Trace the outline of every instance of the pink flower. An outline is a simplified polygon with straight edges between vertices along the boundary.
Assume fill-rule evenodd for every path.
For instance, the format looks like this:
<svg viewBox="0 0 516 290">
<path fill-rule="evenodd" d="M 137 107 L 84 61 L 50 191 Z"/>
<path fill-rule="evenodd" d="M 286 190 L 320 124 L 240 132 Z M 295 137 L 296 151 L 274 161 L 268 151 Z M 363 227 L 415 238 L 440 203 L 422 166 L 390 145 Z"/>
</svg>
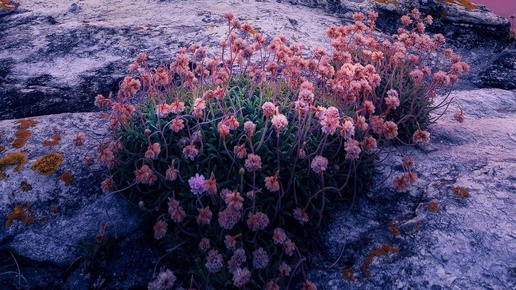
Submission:
<svg viewBox="0 0 516 290">
<path fill-rule="evenodd" d="M 212 172 L 209 179 L 205 180 L 204 183 L 204 189 L 207 194 L 211 195 L 215 195 L 217 192 L 217 184 L 214 173 Z"/>
<path fill-rule="evenodd" d="M 273 115 L 275 111 L 276 108 L 275 107 L 271 102 L 266 102 L 262 105 L 262 109 L 265 116 L 269 117 Z"/>
<path fill-rule="evenodd" d="M 244 129 L 248 136 L 252 136 L 256 127 L 256 126 L 253 122 L 249 121 L 246 121 L 244 124 Z"/>
<path fill-rule="evenodd" d="M 247 153 L 246 149 L 245 144 L 241 144 L 243 145 L 235 145 L 234 148 L 234 152 L 237 157 L 241 159 L 245 157 L 246 157 Z"/>
<path fill-rule="evenodd" d="M 268 190 L 272 192 L 278 191 L 280 187 L 279 180 L 278 181 L 279 169 L 274 176 L 270 176 L 265 178 L 265 185 Z"/>
<path fill-rule="evenodd" d="M 346 156 L 345 159 L 356 160 L 359 158 L 361 150 L 359 146 L 360 143 L 357 141 L 351 138 L 345 142 L 344 147 L 346 152 Z"/>
<path fill-rule="evenodd" d="M 265 229 L 269 224 L 269 219 L 267 215 L 261 212 L 257 212 L 255 213 L 250 213 L 247 222 L 248 226 L 252 231 L 256 231 Z"/>
<path fill-rule="evenodd" d="M 278 133 L 278 135 L 280 130 L 288 125 L 288 123 L 287 119 L 284 115 L 277 112 L 276 113 L 272 119 L 271 121 L 273 125 L 276 129 Z"/>
<path fill-rule="evenodd" d="M 136 179 L 136 183 L 139 183 L 151 185 L 156 181 L 157 181 L 157 178 L 149 167 L 148 165 L 144 165 L 139 169 L 135 170 L 134 172 Z"/>
<path fill-rule="evenodd" d="M 366 153 L 372 153 L 374 149 L 378 148 L 377 147 L 377 144 L 376 139 L 373 138 L 375 137 L 369 136 L 365 138 L 364 139 L 361 144 L 363 149 Z"/>
<path fill-rule="evenodd" d="M 396 124 L 394 122 L 390 121 L 386 121 L 383 126 L 383 133 L 386 139 L 391 139 L 395 138 L 398 134 L 398 128 Z"/>
<path fill-rule="evenodd" d="M 85 142 L 85 134 L 82 132 L 78 132 L 74 138 L 73 137 L 73 141 L 75 145 L 76 146 L 82 146 Z"/>
<path fill-rule="evenodd" d="M 387 97 L 384 99 L 386 104 L 389 108 L 395 109 L 400 105 L 400 101 L 398 97 L 398 93 L 396 90 L 390 89 L 391 90 L 387 91 Z"/>
<path fill-rule="evenodd" d="M 156 142 L 151 145 L 148 146 L 148 149 L 145 154 L 145 157 L 151 159 L 157 159 L 158 156 L 161 151 L 160 146 L 160 144 Z"/>
<path fill-rule="evenodd" d="M 184 120 L 176 117 L 176 118 L 172 120 L 172 122 L 169 127 L 172 130 L 177 133 L 178 132 L 184 128 Z"/>
<path fill-rule="evenodd" d="M 223 258 L 221 254 L 219 254 L 217 250 L 210 250 L 208 254 L 207 261 L 205 265 L 208 271 L 212 273 L 216 273 L 220 271 L 222 269 L 223 265 Z"/>
<path fill-rule="evenodd" d="M 106 193 L 110 191 L 115 187 L 115 183 L 111 177 L 109 177 L 105 179 L 101 182 L 101 188 L 104 193 Z"/>
<path fill-rule="evenodd" d="M 290 276 L 291 271 L 291 267 L 284 262 L 279 266 L 280 277 L 286 277 Z"/>
<path fill-rule="evenodd" d="M 165 175 L 165 179 L 169 181 L 172 181 L 176 180 L 179 172 L 178 170 L 174 168 L 174 159 L 171 164 L 167 170 L 166 169 Z"/>
<path fill-rule="evenodd" d="M 405 15 L 401 17 L 401 21 L 403 26 L 405 27 L 411 24 L 412 23 L 412 19 L 409 16 Z"/>
<path fill-rule="evenodd" d="M 220 136 L 221 137 L 223 138 L 229 135 L 230 133 L 230 128 L 226 125 L 224 121 L 220 121 L 217 125 L 217 130 Z"/>
<path fill-rule="evenodd" d="M 172 111 L 172 106 L 165 103 L 161 103 L 163 104 L 158 104 L 156 108 L 156 114 L 158 117 L 159 118 L 163 118 L 169 115 Z"/>
<path fill-rule="evenodd" d="M 293 212 L 293 215 L 296 220 L 302 225 L 304 225 L 304 223 L 308 222 L 309 218 L 307 213 L 304 210 L 300 208 L 296 208 Z"/>
<path fill-rule="evenodd" d="M 418 84 L 422 82 L 424 77 L 424 73 L 423 71 L 419 69 L 416 69 L 409 73 L 409 74 L 412 78 L 416 84 Z"/>
<path fill-rule="evenodd" d="M 212 217 L 212 213 L 209 208 L 208 206 L 204 208 L 199 208 L 197 209 L 198 211 L 197 223 L 200 225 L 208 225 L 211 221 Z"/>
<path fill-rule="evenodd" d="M 265 269 L 269 261 L 269 258 L 267 252 L 261 247 L 260 247 L 252 253 L 253 257 L 253 267 L 257 269 Z"/>
<path fill-rule="evenodd" d="M 426 131 L 418 129 L 418 130 L 415 131 L 413 135 L 413 142 L 417 144 L 418 143 L 424 143 L 429 142 L 430 138 L 430 133 Z"/>
<path fill-rule="evenodd" d="M 336 130 L 339 126 L 340 120 L 339 112 L 337 108 L 333 107 L 329 107 L 325 112 L 324 115 L 320 121 L 322 128 L 321 128 L 324 133 L 327 134 L 333 135 Z"/>
<path fill-rule="evenodd" d="M 204 187 L 204 183 L 205 179 L 204 176 L 201 175 L 201 177 L 197 172 L 196 175 L 191 177 L 188 181 L 189 185 L 191 188 L 191 192 L 194 194 L 201 194 L 205 191 Z"/>
<path fill-rule="evenodd" d="M 318 155 L 312 160 L 311 165 L 312 170 L 318 174 L 321 174 L 327 169 L 328 165 L 328 159 L 322 156 Z"/>
<path fill-rule="evenodd" d="M 236 191 L 228 191 L 223 198 L 225 203 L 226 203 L 227 207 L 237 211 L 241 210 L 243 206 L 244 199 L 240 194 L 240 192 Z"/>
<path fill-rule="evenodd" d="M 239 268 L 234 271 L 234 276 L 232 280 L 234 285 L 239 288 L 240 288 L 249 282 L 249 281 L 251 277 L 251 272 L 246 268 L 241 269 Z"/>
<path fill-rule="evenodd" d="M 230 130 L 234 130 L 239 127 L 239 123 L 235 116 L 231 116 L 230 118 L 224 121 L 224 124 L 229 127 Z"/>
<path fill-rule="evenodd" d="M 287 237 L 283 229 L 279 228 L 275 228 L 273 234 L 273 240 L 275 244 L 282 244 L 286 241 Z"/>
<path fill-rule="evenodd" d="M 172 220 L 177 223 L 182 222 L 186 216 L 186 214 L 183 208 L 177 200 L 173 199 L 171 199 L 168 204 L 168 212 L 171 217 Z"/>
<path fill-rule="evenodd" d="M 261 168 L 262 164 L 261 163 L 261 157 L 257 155 L 253 154 L 249 154 L 245 162 L 245 167 L 249 172 L 253 172 Z"/>
<path fill-rule="evenodd" d="M 154 227 L 154 237 L 157 241 L 158 240 L 164 237 L 166 233 L 167 229 L 168 226 L 166 222 L 162 220 L 158 220 Z"/>
<path fill-rule="evenodd" d="M 355 135 L 355 127 L 351 119 L 347 119 L 343 124 L 341 128 L 340 134 L 343 138 L 347 140 Z"/>
<path fill-rule="evenodd" d="M 198 154 L 198 149 L 196 149 L 195 145 L 191 144 L 192 145 L 185 146 L 185 148 L 183 150 L 183 154 L 186 158 L 191 160 L 193 161 Z"/>
<path fill-rule="evenodd" d="M 181 102 L 177 100 L 175 100 L 174 103 L 171 104 L 171 108 L 170 108 L 172 112 L 173 113 L 177 114 L 181 114 L 184 110 L 185 109 L 184 102 Z"/>
</svg>

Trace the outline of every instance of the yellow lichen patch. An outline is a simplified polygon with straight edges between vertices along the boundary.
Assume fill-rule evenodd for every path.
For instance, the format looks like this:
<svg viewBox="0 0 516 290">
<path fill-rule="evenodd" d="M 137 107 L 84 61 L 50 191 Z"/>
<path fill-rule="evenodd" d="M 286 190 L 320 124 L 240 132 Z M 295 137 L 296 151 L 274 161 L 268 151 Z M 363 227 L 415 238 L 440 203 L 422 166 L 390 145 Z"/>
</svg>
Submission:
<svg viewBox="0 0 516 290">
<path fill-rule="evenodd" d="M 50 140 L 44 140 L 43 143 L 44 146 L 53 146 L 57 145 L 59 140 L 61 140 L 61 136 L 58 134 L 56 134 L 52 136 Z"/>
<path fill-rule="evenodd" d="M 438 0 L 441 2 L 445 1 L 443 2 L 459 5 L 465 7 L 469 9 L 478 9 L 478 7 L 474 4 L 472 3 L 468 0 Z"/>
<path fill-rule="evenodd" d="M 19 148 L 23 147 L 28 139 L 32 134 L 29 130 L 23 129 L 18 129 L 15 134 L 15 138 L 12 144 L 13 147 L 15 148 Z"/>
<path fill-rule="evenodd" d="M 369 253 L 364 262 L 360 268 L 364 274 L 368 279 L 371 275 L 370 273 L 367 269 L 371 264 L 372 263 L 375 256 L 380 256 L 387 255 L 389 251 L 394 253 L 399 252 L 399 249 L 391 246 L 387 244 L 383 244 L 380 248 L 374 250 L 370 250 Z"/>
<path fill-rule="evenodd" d="M 454 187 L 453 186 L 452 191 L 460 197 L 463 198 L 469 196 L 469 192 L 466 188 L 462 187 L 458 186 L 460 187 Z"/>
<path fill-rule="evenodd" d="M 72 173 L 68 171 L 65 171 L 59 178 L 59 179 L 65 182 L 65 186 L 69 186 L 72 181 L 73 181 L 74 177 Z"/>
<path fill-rule="evenodd" d="M 7 228 L 11 226 L 13 221 L 15 220 L 19 220 L 25 224 L 25 225 L 29 225 L 35 222 L 33 215 L 32 217 L 32 209 L 29 203 L 26 202 L 23 206 L 21 205 L 16 205 L 14 209 L 11 213 L 8 214 L 8 218 L 5 224 Z"/>
<path fill-rule="evenodd" d="M 435 213 L 438 212 L 438 205 L 437 201 L 432 201 L 429 205 L 428 210 Z"/>
<path fill-rule="evenodd" d="M 18 128 L 21 129 L 26 129 L 30 127 L 33 127 L 40 122 L 36 121 L 38 120 L 34 120 L 24 119 L 22 120 L 18 120 L 16 123 L 18 124 Z"/>
<path fill-rule="evenodd" d="M 396 223 L 392 222 L 388 224 L 388 226 L 391 231 L 395 236 L 399 236 L 400 234 L 400 232 Z"/>
<path fill-rule="evenodd" d="M 40 173 L 45 175 L 49 175 L 55 172 L 58 167 L 59 167 L 63 160 L 63 156 L 58 153 L 54 152 L 43 156 L 36 160 L 34 164 L 30 167 L 34 170 L 36 170 Z"/>
<path fill-rule="evenodd" d="M 15 169 L 14 170 L 15 172 L 20 171 L 23 167 L 24 163 L 28 160 L 27 159 L 26 155 L 22 152 L 15 152 L 17 153 L 12 153 L 0 158 L 0 179 L 2 179 L 6 177 L 4 173 L 5 170 L 8 166 L 13 165 L 17 165 Z"/>
<path fill-rule="evenodd" d="M 342 273 L 344 280 L 353 282 L 355 281 L 354 274 L 354 270 L 352 269 L 346 269 L 342 271 Z"/>
<path fill-rule="evenodd" d="M 8 11 L 12 11 L 17 9 L 20 4 L 18 2 L 11 0 L 1 0 L 0 3 L 0 8 L 1 8 Z"/>
</svg>

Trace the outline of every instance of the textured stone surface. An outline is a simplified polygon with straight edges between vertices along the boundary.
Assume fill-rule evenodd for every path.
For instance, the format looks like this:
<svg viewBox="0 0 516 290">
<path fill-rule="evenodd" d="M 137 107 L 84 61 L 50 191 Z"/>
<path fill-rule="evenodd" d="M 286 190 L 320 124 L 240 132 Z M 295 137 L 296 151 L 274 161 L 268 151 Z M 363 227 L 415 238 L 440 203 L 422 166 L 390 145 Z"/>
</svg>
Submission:
<svg viewBox="0 0 516 290">
<path fill-rule="evenodd" d="M 99 92 L 106 95 L 111 91 L 115 91 L 119 82 L 127 72 L 127 67 L 134 59 L 138 52 L 145 51 L 154 65 L 170 62 L 180 47 L 200 42 L 213 50 L 224 37 L 228 29 L 222 15 L 233 10 L 240 19 L 250 22 L 268 37 L 284 34 L 290 39 L 305 42 L 310 48 L 325 42 L 325 28 L 340 23 L 338 18 L 304 6 L 285 3 L 227 0 L 214 2 L 209 0 L 183 1 L 164 1 L 152 0 L 130 1 L 102 1 L 98 0 L 84 1 L 65 0 L 61 1 L 26 1 L 14 12 L 0 11 L 0 115 L 0 119 L 9 119 L 64 112 L 92 111 L 94 98 Z"/>
<path fill-rule="evenodd" d="M 453 120 L 453 109 L 447 113 L 431 127 L 431 143 L 418 148 L 401 148 L 406 154 L 415 158 L 419 180 L 409 191 L 402 193 L 394 191 L 391 186 L 393 177 L 401 173 L 401 158 L 390 158 L 382 172 L 388 181 L 370 194 L 371 201 L 362 198 L 351 212 L 337 218 L 328 234 L 328 252 L 325 260 L 318 263 L 319 269 L 311 271 L 311 277 L 327 289 L 513 289 L 516 285 L 516 262 L 513 257 L 516 250 L 516 174 L 516 133 L 514 129 L 516 122 L 516 93 L 497 89 L 470 90 L 451 93 L 465 110 L 466 120 L 462 125 Z M 381 247 L 385 243 L 399 249 L 398 253 L 389 252 L 388 255 L 375 257 L 368 270 L 372 276 L 366 279 L 360 269 L 370 251 Z M 453 192 L 454 187 L 465 187 L 469 192 L 469 197 L 462 198 Z M 353 269 L 355 282 L 343 280 L 342 270 Z M 388 226 L 394 222 L 400 232 L 397 236 Z M 431 202 L 437 202 L 437 212 L 430 211 Z"/>
<path fill-rule="evenodd" d="M 214 2 L 209 0 L 182 1 L 178 0 L 159 1 L 153 0 L 129 1 L 66 0 L 62 1 L 24 1 L 18 9 L 12 12 L 0 11 L 0 119 L 9 119 L 65 112 L 92 111 L 94 97 L 99 93 L 106 94 L 116 90 L 118 84 L 125 74 L 127 66 L 139 51 L 146 51 L 153 64 L 168 63 L 175 55 L 177 48 L 199 42 L 213 49 L 223 38 L 227 28 L 221 16 L 228 11 L 234 11 L 240 19 L 250 22 L 268 37 L 284 34 L 290 39 L 304 42 L 309 48 L 326 44 L 325 29 L 331 25 L 349 23 L 353 12 L 375 9 L 380 12 L 379 28 L 391 32 L 398 26 L 399 17 L 411 7 L 419 7 L 423 12 L 433 14 L 435 23 L 430 29 L 435 32 L 443 32 L 458 47 L 469 49 L 483 45 L 491 47 L 500 45 L 493 37 L 507 35 L 509 25 L 506 19 L 498 17 L 483 8 L 476 10 L 469 10 L 457 5 L 438 3 L 432 0 L 409 1 L 401 0 L 399 5 L 387 5 L 374 0 L 299 0 L 283 1 L 227 0 Z"/>
<path fill-rule="evenodd" d="M 479 79 L 483 85 L 487 86 L 500 88 L 512 90 L 516 89 L 516 49 L 509 49 L 501 52 L 500 53 L 492 64 L 490 64 L 483 70 L 479 74 Z"/>
<path fill-rule="evenodd" d="M 39 262 L 47 262 L 62 266 L 69 266 L 77 257 L 77 248 L 80 242 L 94 238 L 102 221 L 109 221 L 111 229 L 123 236 L 133 232 L 140 224 L 142 220 L 137 211 L 117 194 L 102 194 L 100 190 L 101 172 L 97 167 L 88 168 L 82 164 L 83 157 L 92 153 L 94 145 L 106 137 L 106 128 L 104 120 L 95 113 L 84 113 L 82 114 L 62 114 L 43 117 L 30 118 L 40 122 L 28 129 L 32 134 L 25 145 L 18 149 L 12 147 L 8 139 L 14 137 L 19 124 L 14 120 L 0 121 L 0 131 L 3 135 L 1 144 L 7 149 L 2 152 L 2 157 L 15 152 L 24 152 L 28 159 L 22 170 L 15 172 L 15 166 L 9 166 L 4 173 L 8 176 L 0 181 L 0 215 L 3 221 L 0 230 L 0 250 L 9 250 L 18 255 Z M 64 160 L 53 174 L 44 175 L 30 168 L 40 156 L 56 151 L 64 156 Z M 9 228 L 5 223 L 6 218 L 14 209 L 16 205 L 22 205 L 27 216 L 29 211 L 26 207 L 27 202 L 30 206 L 35 222 L 27 225 L 19 220 L 14 220 Z M 88 143 L 78 148 L 71 141 L 78 131 L 85 132 Z M 55 146 L 44 146 L 43 142 L 57 133 L 62 137 Z M 68 186 L 59 177 L 67 171 L 73 174 L 74 178 Z"/>
</svg>

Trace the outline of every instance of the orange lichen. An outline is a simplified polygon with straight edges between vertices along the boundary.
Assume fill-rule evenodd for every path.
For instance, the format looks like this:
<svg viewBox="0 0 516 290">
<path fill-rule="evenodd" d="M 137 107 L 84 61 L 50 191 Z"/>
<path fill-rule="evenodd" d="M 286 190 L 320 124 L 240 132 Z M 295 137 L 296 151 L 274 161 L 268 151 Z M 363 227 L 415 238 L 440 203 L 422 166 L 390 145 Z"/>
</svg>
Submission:
<svg viewBox="0 0 516 290">
<path fill-rule="evenodd" d="M 59 179 L 65 182 L 65 186 L 69 186 L 72 181 L 73 181 L 74 177 L 72 173 L 68 171 L 65 171 L 59 178 Z"/>
<path fill-rule="evenodd" d="M 36 170 L 40 173 L 45 175 L 49 175 L 55 172 L 57 168 L 58 167 L 59 167 L 63 160 L 63 156 L 58 153 L 54 152 L 43 156 L 36 160 L 34 164 L 31 166 L 32 170 Z"/>
<path fill-rule="evenodd" d="M 372 263 L 375 256 L 382 256 L 387 255 L 389 251 L 394 253 L 399 252 L 399 249 L 391 246 L 387 244 L 383 244 L 380 248 L 374 250 L 370 250 L 368 255 L 365 260 L 360 269 L 364 274 L 367 279 L 371 276 L 371 273 L 367 270 L 368 268 L 371 264 Z"/>
<path fill-rule="evenodd" d="M 342 271 L 342 273 L 344 280 L 349 281 L 355 282 L 354 274 L 354 270 L 352 269 L 346 269 Z"/>
<path fill-rule="evenodd" d="M 1 0 L 0 3 L 0 8 L 1 8 L 8 11 L 12 11 L 17 9 L 20 4 L 18 2 L 11 0 Z"/>
<path fill-rule="evenodd" d="M 12 225 L 13 220 L 19 220 L 25 224 L 25 225 L 29 225 L 35 222 L 33 215 L 32 217 L 32 209 L 29 203 L 26 202 L 23 206 L 21 205 L 16 205 L 13 211 L 12 212 L 8 214 L 8 218 L 5 224 L 7 228 Z"/>
<path fill-rule="evenodd" d="M 18 128 L 21 129 L 26 129 L 30 127 L 33 127 L 40 122 L 36 121 L 38 120 L 32 120 L 24 119 L 22 120 L 18 120 L 16 123 L 18 124 Z"/>
<path fill-rule="evenodd" d="M 474 4 L 472 3 L 468 0 L 438 0 L 441 2 L 445 1 L 444 2 L 448 3 L 462 6 L 469 9 L 478 9 L 478 7 Z"/>
<path fill-rule="evenodd" d="M 26 191 L 32 190 L 32 188 L 33 188 L 31 184 L 29 184 L 26 180 L 22 180 L 20 185 L 20 189 L 25 192 Z"/>
<path fill-rule="evenodd" d="M 436 213 L 434 212 L 438 212 L 438 205 L 437 201 L 433 201 L 431 202 L 430 203 L 428 209 L 430 211 Z"/>
<path fill-rule="evenodd" d="M 61 140 L 61 136 L 58 134 L 56 134 L 51 137 L 51 140 L 44 140 L 43 143 L 44 146 L 53 146 L 57 145 L 59 140 Z"/>
<path fill-rule="evenodd" d="M 29 130 L 23 129 L 22 130 L 21 128 L 17 130 L 15 134 L 15 138 L 12 144 L 13 147 L 15 148 L 19 148 L 23 147 L 28 139 L 32 134 Z"/>
<path fill-rule="evenodd" d="M 26 155 L 22 152 L 15 152 L 17 153 L 12 153 L 0 158 L 0 179 L 2 179 L 6 177 L 4 173 L 5 170 L 8 166 L 13 165 L 17 165 L 15 169 L 14 168 L 14 172 L 20 171 L 23 167 L 24 163 L 28 160 L 27 159 Z"/>
<path fill-rule="evenodd" d="M 452 191 L 460 197 L 463 198 L 469 196 L 469 192 L 466 188 L 458 186 L 459 187 L 454 187 L 453 186 Z"/>
<path fill-rule="evenodd" d="M 388 226 L 391 231 L 395 236 L 399 236 L 400 234 L 400 232 L 396 223 L 392 222 L 388 224 Z"/>
</svg>

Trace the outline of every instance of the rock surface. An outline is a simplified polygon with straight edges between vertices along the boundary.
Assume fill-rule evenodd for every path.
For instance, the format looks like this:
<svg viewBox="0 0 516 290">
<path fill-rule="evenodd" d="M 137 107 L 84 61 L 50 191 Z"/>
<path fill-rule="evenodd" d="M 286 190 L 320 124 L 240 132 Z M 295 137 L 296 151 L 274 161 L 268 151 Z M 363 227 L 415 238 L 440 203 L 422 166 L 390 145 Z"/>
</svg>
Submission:
<svg viewBox="0 0 516 290">
<path fill-rule="evenodd" d="M 81 113 L 79 114 L 62 114 L 31 118 L 31 120 L 39 122 L 27 128 L 32 134 L 21 148 L 15 148 L 9 138 L 16 138 L 16 133 L 20 127 L 20 120 L 8 120 L 0 121 L 1 145 L 6 148 L 0 154 L 4 157 L 16 152 L 23 152 L 28 159 L 21 170 L 16 171 L 16 165 L 7 166 L 4 179 L 0 179 L 0 214 L 2 222 L 0 229 L 0 273 L 17 271 L 13 260 L 6 252 L 10 251 L 20 262 L 26 282 L 21 285 L 32 288 L 43 288 L 50 287 L 54 284 L 37 284 L 44 281 L 42 270 L 62 276 L 66 269 L 76 269 L 84 262 L 91 262 L 92 251 L 81 251 L 81 247 L 93 242 L 102 222 L 108 222 L 108 235 L 114 239 L 124 238 L 140 228 L 144 219 L 136 207 L 130 204 L 118 194 L 103 194 L 100 188 L 103 171 L 94 166 L 90 167 L 83 165 L 83 157 L 95 154 L 94 146 L 107 137 L 107 128 L 105 120 L 96 113 Z M 62 154 L 63 160 L 54 173 L 48 175 L 42 174 L 31 168 L 40 157 L 53 152 Z M 86 144 L 77 148 L 72 141 L 77 132 L 84 132 L 86 136 Z M 44 146 L 44 141 L 52 141 L 51 136 L 61 136 L 56 145 Z M 67 184 L 62 179 L 64 172 L 70 172 L 74 178 Z M 16 276 L 12 274 L 0 277 L 5 280 Z M 2 290 L 10 285 L 0 283 Z M 18 215 L 14 214 L 18 206 Z M 31 271 L 36 273 L 30 276 Z"/>
<path fill-rule="evenodd" d="M 284 33 L 289 39 L 300 40 L 312 47 L 325 41 L 325 29 L 340 22 L 338 18 L 325 15 L 320 11 L 301 6 L 295 6 L 285 3 L 227 0 L 214 2 L 209 0 L 181 1 L 142 0 L 137 2 L 128 0 L 116 1 L 83 1 L 66 0 L 62 1 L 26 1 L 14 12 L 0 11 L 0 113 L 0 119 L 9 119 L 64 112 L 74 112 L 92 110 L 94 97 L 100 93 L 105 95 L 117 89 L 118 84 L 127 72 L 127 67 L 141 50 L 146 52 L 154 65 L 170 62 L 179 48 L 198 42 L 214 49 L 223 38 L 228 28 L 222 16 L 225 12 L 234 11 L 241 19 L 251 22 L 253 26 L 270 38 Z"/>
<path fill-rule="evenodd" d="M 390 180 L 369 195 L 372 200 L 360 199 L 350 212 L 338 212 L 328 234 L 329 251 L 314 261 L 309 278 L 325 289 L 508 289 L 516 287 L 516 243 L 515 198 L 516 114 L 516 92 L 507 90 L 481 89 L 453 93 L 466 114 L 466 123 L 460 124 L 453 121 L 453 111 L 448 111 L 432 128 L 432 142 L 427 146 L 400 149 L 415 158 L 420 181 L 405 194 L 392 191 L 392 179 L 400 169 L 399 158 L 391 158 L 382 172 Z M 0 12 L 0 119 L 12 119 L 29 115 L 92 110 L 93 96 L 114 90 L 137 52 L 146 51 L 154 64 L 169 62 L 178 48 L 199 41 L 213 48 L 226 34 L 222 14 L 231 10 L 268 36 L 285 34 L 288 38 L 305 42 L 310 47 L 324 44 L 326 27 L 351 20 L 352 11 L 368 10 L 369 0 L 335 1 L 248 1 L 224 0 L 213 6 L 211 1 L 160 1 L 156 0 L 128 1 L 25 1 L 15 13 Z M 7 168 L 8 177 L 0 181 L 0 215 L 5 220 L 18 204 L 27 215 L 30 207 L 35 222 L 27 225 L 17 219 L 8 227 L 0 226 L 0 288 L 66 289 L 117 288 L 145 288 L 163 251 L 151 238 L 141 213 L 117 194 L 103 194 L 99 185 L 103 177 L 100 170 L 83 166 L 82 159 L 106 134 L 105 122 L 96 112 L 35 117 L 40 123 L 28 129 L 33 133 L 26 145 L 16 150 L 7 139 L 14 136 L 18 125 L 15 120 L 0 121 L 1 144 L 7 148 L 0 153 L 0 158 L 15 152 L 25 152 L 29 160 L 21 171 L 14 172 L 15 165 Z M 488 44 L 461 50 L 472 65 L 471 86 L 492 86 L 515 90 L 514 45 L 492 40 Z M 109 221 L 107 235 L 114 240 L 109 259 L 98 255 L 90 259 L 78 246 L 93 242 L 102 221 Z M 30 168 L 37 158 L 53 151 L 63 153 L 64 161 L 52 175 L 41 175 Z M 370 251 L 378 248 L 387 243 L 400 251 L 372 258 L 369 279 L 360 270 Z M 78 131 L 87 132 L 87 145 L 75 148 L 71 140 Z M 62 136 L 55 146 L 45 147 L 41 143 L 57 133 Z M 68 187 L 58 177 L 69 170 L 75 178 Z M 455 187 L 463 187 L 469 191 L 470 197 L 460 198 L 451 189 Z M 353 269 L 355 282 L 343 280 L 342 270 Z M 437 203 L 437 212 L 429 211 L 429 204 Z M 18 277 L 17 262 L 24 279 Z M 323 8 L 336 14 L 322 14 Z M 395 235 L 394 225 L 398 225 L 399 235 Z"/>
<path fill-rule="evenodd" d="M 431 127 L 431 143 L 417 148 L 401 148 L 406 155 L 414 157 L 419 180 L 408 192 L 399 193 L 392 189 L 392 178 L 401 173 L 401 158 L 390 158 L 379 179 L 388 178 L 387 182 L 369 195 L 374 202 L 363 199 L 347 214 L 337 217 L 328 234 L 328 252 L 324 261 L 320 261 L 317 270 L 313 270 L 310 277 L 326 289 L 514 289 L 516 285 L 516 261 L 513 256 L 516 251 L 516 130 L 516 92 L 493 89 L 453 92 L 456 101 L 465 109 L 466 121 L 460 124 L 453 119 L 454 110 L 449 111 Z M 400 252 L 387 251 L 387 255 L 375 256 L 367 270 L 371 276 L 367 279 L 361 270 L 371 250 L 379 249 L 383 244 L 389 244 Z M 467 189 L 469 196 L 461 198 L 452 190 L 460 187 Z M 344 281 L 342 271 L 352 269 L 354 281 Z M 436 206 L 433 212 L 432 203 Z"/>
<path fill-rule="evenodd" d="M 341 1 L 337 0 L 303 0 L 281 1 L 230 0 L 218 1 L 216 6 L 210 0 L 176 1 L 143 0 L 139 1 L 64 0 L 60 1 L 24 1 L 15 12 L 0 11 L 0 120 L 66 112 L 92 111 L 94 97 L 100 93 L 106 95 L 111 91 L 115 91 L 137 53 L 143 50 L 153 60 L 152 64 L 168 63 L 175 56 L 177 48 L 199 42 L 213 49 L 223 38 L 227 28 L 221 16 L 228 11 L 234 11 L 242 20 L 250 22 L 268 37 L 284 34 L 290 39 L 303 42 L 310 48 L 326 44 L 325 29 L 331 25 L 349 23 L 353 12 L 377 9 L 381 15 L 378 25 L 387 32 L 398 26 L 399 17 L 411 7 L 406 0 L 395 1 L 400 5 L 380 3 L 386 1 L 366 0 Z M 480 64 L 492 63 L 488 54 L 496 53 L 508 45 L 492 38 L 501 35 L 508 35 L 508 21 L 491 13 L 481 6 L 475 10 L 431 0 L 409 1 L 421 10 L 434 16 L 434 31 L 442 32 L 449 38 L 454 39 L 454 45 L 474 54 L 483 56 Z M 493 85 L 493 78 L 508 82 L 505 77 L 511 77 L 516 69 L 507 67 L 501 70 L 490 70 L 481 85 Z"/>
</svg>

